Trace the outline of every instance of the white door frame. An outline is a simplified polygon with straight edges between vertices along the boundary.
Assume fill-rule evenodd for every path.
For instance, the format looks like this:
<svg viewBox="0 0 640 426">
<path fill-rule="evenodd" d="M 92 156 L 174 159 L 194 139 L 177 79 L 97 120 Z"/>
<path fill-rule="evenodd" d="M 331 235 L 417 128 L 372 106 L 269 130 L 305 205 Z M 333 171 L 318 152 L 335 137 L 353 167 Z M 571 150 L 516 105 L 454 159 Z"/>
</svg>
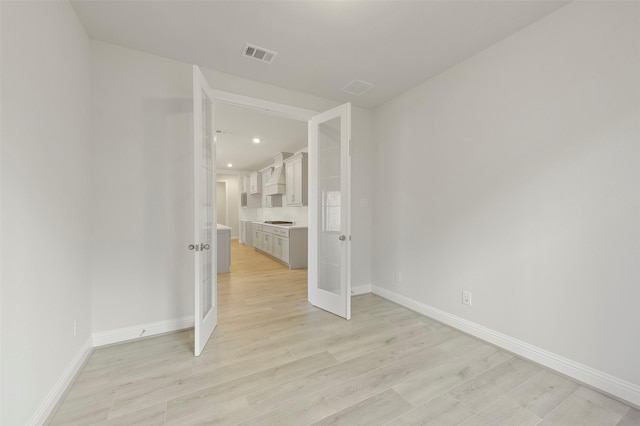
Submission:
<svg viewBox="0 0 640 426">
<path fill-rule="evenodd" d="M 212 92 L 214 102 L 256 109 L 261 111 L 266 112 L 286 118 L 294 120 L 308 122 L 311 118 L 320 112 L 264 100 L 214 89 L 210 91 Z"/>
</svg>

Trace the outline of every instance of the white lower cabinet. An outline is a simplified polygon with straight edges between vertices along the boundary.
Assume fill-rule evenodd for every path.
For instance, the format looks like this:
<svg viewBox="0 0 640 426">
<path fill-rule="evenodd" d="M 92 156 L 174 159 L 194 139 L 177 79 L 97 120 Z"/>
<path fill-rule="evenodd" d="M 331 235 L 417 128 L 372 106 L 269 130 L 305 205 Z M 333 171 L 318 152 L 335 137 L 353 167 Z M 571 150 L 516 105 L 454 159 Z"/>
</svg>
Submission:
<svg viewBox="0 0 640 426">
<path fill-rule="evenodd" d="M 253 245 L 255 249 L 262 250 L 263 244 L 263 238 L 262 225 L 260 224 L 254 224 L 256 223 L 252 224 L 252 235 Z"/>
<path fill-rule="evenodd" d="M 307 267 L 307 256 L 308 232 L 307 228 L 298 227 L 292 228 L 280 226 L 275 226 L 258 223 L 253 223 L 253 245 L 255 249 L 266 254 L 287 265 L 291 269 L 299 269 Z"/>
<path fill-rule="evenodd" d="M 253 245 L 253 234 L 251 224 L 252 226 L 252 221 L 240 221 L 240 243 L 246 245 Z"/>
</svg>

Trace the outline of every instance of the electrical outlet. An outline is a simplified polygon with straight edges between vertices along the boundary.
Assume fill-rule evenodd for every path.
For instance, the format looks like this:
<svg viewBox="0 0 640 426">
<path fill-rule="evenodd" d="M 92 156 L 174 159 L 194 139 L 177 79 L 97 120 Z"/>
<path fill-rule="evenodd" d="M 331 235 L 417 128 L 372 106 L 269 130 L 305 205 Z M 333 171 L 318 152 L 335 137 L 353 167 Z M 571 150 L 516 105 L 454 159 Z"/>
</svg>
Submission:
<svg viewBox="0 0 640 426">
<path fill-rule="evenodd" d="M 462 303 L 471 306 L 472 304 L 472 293 L 468 291 L 464 290 L 463 289 L 462 296 Z"/>
<path fill-rule="evenodd" d="M 402 279 L 402 275 L 400 271 L 396 271 L 395 273 L 395 277 L 396 283 L 401 283 Z"/>
<path fill-rule="evenodd" d="M 77 320 L 78 319 L 74 318 L 73 325 L 73 333 L 74 337 L 77 336 L 78 327 L 77 326 Z"/>
</svg>

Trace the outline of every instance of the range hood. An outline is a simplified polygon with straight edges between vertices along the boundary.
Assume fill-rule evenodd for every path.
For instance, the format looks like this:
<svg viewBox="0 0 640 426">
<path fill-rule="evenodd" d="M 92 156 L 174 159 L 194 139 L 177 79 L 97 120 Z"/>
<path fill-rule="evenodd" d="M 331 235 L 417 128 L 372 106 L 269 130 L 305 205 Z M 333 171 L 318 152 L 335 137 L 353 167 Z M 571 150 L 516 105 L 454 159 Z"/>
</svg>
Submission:
<svg viewBox="0 0 640 426">
<path fill-rule="evenodd" d="M 264 186 L 264 195 L 276 195 L 285 194 L 286 187 L 286 183 L 284 171 L 284 165 L 283 160 L 291 156 L 293 154 L 281 152 L 274 157 L 274 166 L 270 175 Z"/>
<path fill-rule="evenodd" d="M 264 190 L 266 195 L 273 195 L 284 194 L 286 189 L 285 182 L 285 175 L 283 172 L 284 167 L 281 165 L 273 168 L 268 180 L 265 184 Z"/>
</svg>

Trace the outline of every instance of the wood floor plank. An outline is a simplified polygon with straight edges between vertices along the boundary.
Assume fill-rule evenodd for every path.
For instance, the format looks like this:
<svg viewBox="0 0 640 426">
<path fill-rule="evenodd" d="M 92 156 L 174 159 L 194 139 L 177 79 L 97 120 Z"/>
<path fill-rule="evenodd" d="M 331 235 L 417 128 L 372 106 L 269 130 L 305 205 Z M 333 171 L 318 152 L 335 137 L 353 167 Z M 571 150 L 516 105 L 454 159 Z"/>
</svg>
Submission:
<svg viewBox="0 0 640 426">
<path fill-rule="evenodd" d="M 372 425 L 377 424 L 381 425 L 390 420 L 397 417 L 413 408 L 411 404 L 405 400 L 392 389 L 389 389 L 346 408 L 317 422 L 313 423 L 314 426 L 347 425 Z"/>
<path fill-rule="evenodd" d="M 461 426 L 475 426 L 498 425 L 506 425 L 533 426 L 538 424 L 541 420 L 539 417 L 516 402 L 506 398 L 502 398 L 462 423 Z"/>
<path fill-rule="evenodd" d="M 387 422 L 392 425 L 419 424 L 525 424 L 543 417 L 546 424 L 618 424 L 625 426 L 638 424 L 638 411 L 535 366 L 476 339 L 373 294 L 352 297 L 352 319 L 348 321 L 310 305 L 307 300 L 307 270 L 292 270 L 233 240 L 231 272 L 218 275 L 219 324 L 200 358 L 193 357 L 193 329 L 95 349 L 51 420 L 52 425 L 76 426 L 103 425 L 219 425 L 318 424 L 377 425 Z"/>
<path fill-rule="evenodd" d="M 413 376 L 393 387 L 396 391 L 415 406 L 420 405 L 469 380 L 511 359 L 511 355 L 487 345 L 484 345 L 471 352 L 462 350 L 450 356 L 448 362 L 422 374 Z"/>
<path fill-rule="evenodd" d="M 579 388 L 579 385 L 559 375 L 546 370 L 542 370 L 509 393 L 506 397 L 516 402 L 523 407 L 534 413 L 541 418 L 545 417 Z"/>
<path fill-rule="evenodd" d="M 338 363 L 328 352 L 319 354 L 280 365 L 254 374 L 246 375 L 239 379 L 230 382 L 226 382 L 218 386 L 214 386 L 171 400 L 167 408 L 167 420 L 177 420 L 181 415 L 210 407 L 211 405 L 221 403 L 225 401 L 246 395 L 251 389 L 285 381 L 302 375 L 306 372 L 319 370 Z"/>
<path fill-rule="evenodd" d="M 640 425 L 640 410 L 635 409 L 630 407 L 628 411 L 616 426 L 636 426 Z"/>
<path fill-rule="evenodd" d="M 385 424 L 385 426 L 394 426 L 447 425 L 458 425 L 475 414 L 475 412 L 458 400 L 447 394 L 442 395 L 427 402 L 401 415 L 390 422 Z"/>
<path fill-rule="evenodd" d="M 96 425 L 101 426 L 128 426 L 132 425 L 141 426 L 157 426 L 165 424 L 166 408 L 166 403 L 162 403 L 157 405 L 134 411 L 134 412 L 100 422 Z"/>
<path fill-rule="evenodd" d="M 463 402 L 475 411 L 481 410 L 497 400 L 502 396 L 516 387 L 540 371 L 540 368 L 526 361 L 514 357 L 451 390 L 449 393 L 456 398 Z"/>
<path fill-rule="evenodd" d="M 256 406 L 268 405 L 277 406 L 287 403 L 303 395 L 321 391 L 334 387 L 351 379 L 364 375 L 384 366 L 410 356 L 434 346 L 444 337 L 448 335 L 445 330 L 426 331 L 425 334 L 414 338 L 396 342 L 382 348 L 337 364 L 277 385 L 257 390 L 247 396 L 249 403 Z"/>
<path fill-rule="evenodd" d="M 584 387 L 581 387 L 561 404 L 543 420 L 540 424 L 545 426 L 556 425 L 574 425 L 599 426 L 616 425 L 628 411 L 629 407 L 613 399 L 595 391 Z"/>
<path fill-rule="evenodd" d="M 50 426 L 83 425 L 91 425 L 107 419 L 111 408 L 111 399 L 100 399 L 100 400 L 85 402 L 81 404 L 71 403 L 64 402 L 58 410 L 50 423 Z"/>
<path fill-rule="evenodd" d="M 217 425 L 235 425 L 253 416 L 248 410 L 249 407 L 245 397 L 241 397 L 230 400 L 228 400 L 221 404 L 216 404 L 204 409 L 184 414 L 172 419 L 167 418 L 166 425 L 175 426 Z"/>
<path fill-rule="evenodd" d="M 294 426 L 311 424 L 336 412 L 324 398 L 316 394 L 300 398 L 266 413 L 245 421 L 239 424 L 243 426 L 288 425 Z"/>
<path fill-rule="evenodd" d="M 405 379 L 413 375 L 419 374 L 446 362 L 448 354 L 437 347 L 433 347 L 390 364 L 382 366 L 365 375 L 357 377 L 332 388 L 326 390 L 319 393 L 333 407 L 338 411 L 346 408 L 391 387 Z"/>
</svg>

